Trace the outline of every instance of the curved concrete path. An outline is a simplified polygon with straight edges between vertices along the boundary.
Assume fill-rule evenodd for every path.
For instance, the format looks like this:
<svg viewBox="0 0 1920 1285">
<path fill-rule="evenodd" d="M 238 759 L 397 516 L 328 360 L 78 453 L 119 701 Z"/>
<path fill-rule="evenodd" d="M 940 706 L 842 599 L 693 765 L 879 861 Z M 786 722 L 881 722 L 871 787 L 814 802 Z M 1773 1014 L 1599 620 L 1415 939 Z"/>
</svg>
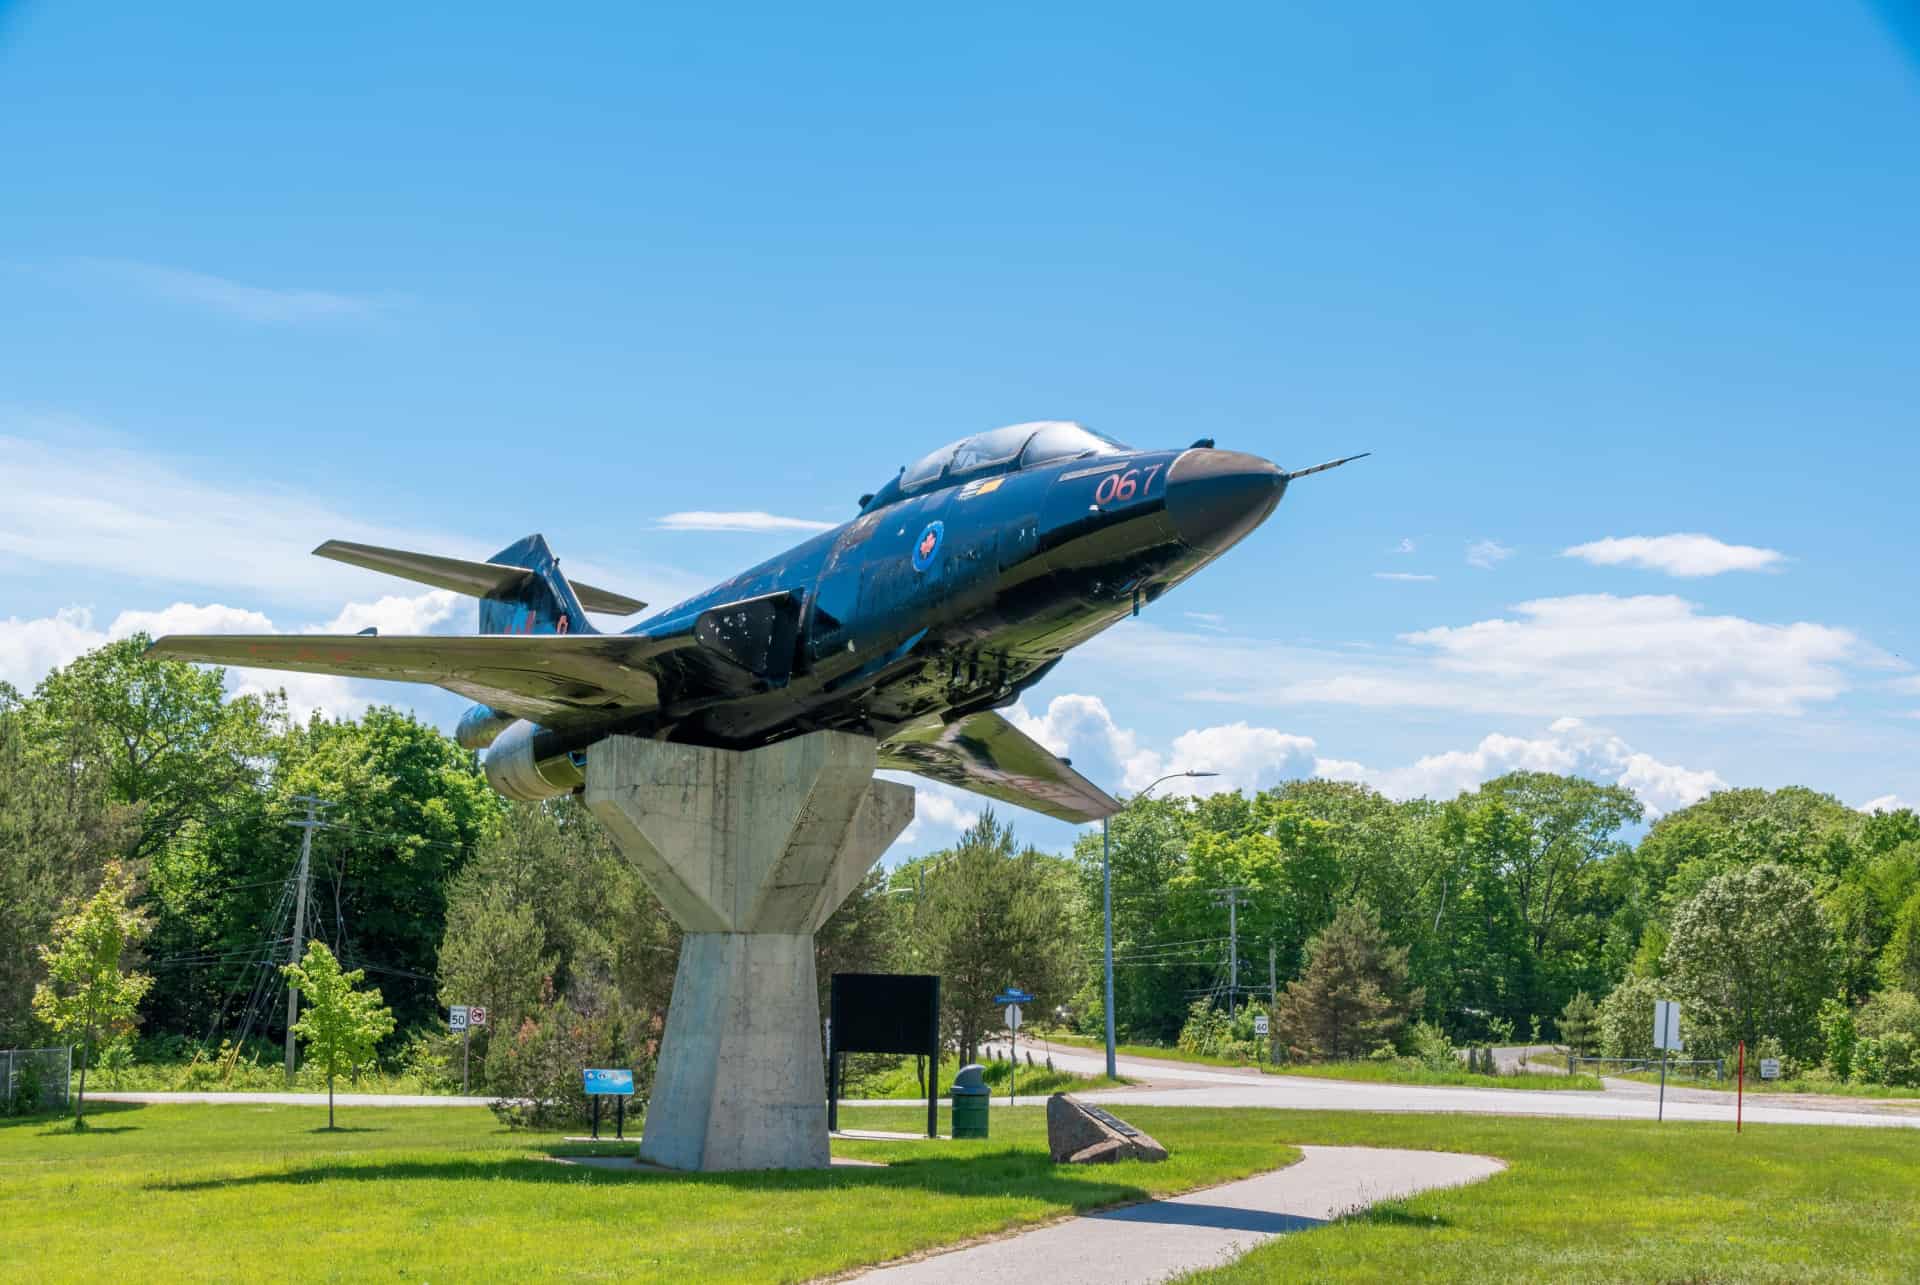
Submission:
<svg viewBox="0 0 1920 1285">
<path fill-rule="evenodd" d="M 1374 1202 L 1482 1180 L 1503 1170 L 1503 1162 L 1480 1156 L 1409 1150 L 1306 1146 L 1301 1161 L 1285 1169 L 1188 1194 L 1077 1217 L 999 1239 L 872 1270 L 854 1279 L 889 1285 L 937 1285 L 960 1280 L 972 1285 L 1032 1285 L 1148 1285 L 1183 1273 L 1227 1263 L 1274 1236 L 1316 1227 L 1335 1217 Z"/>
</svg>

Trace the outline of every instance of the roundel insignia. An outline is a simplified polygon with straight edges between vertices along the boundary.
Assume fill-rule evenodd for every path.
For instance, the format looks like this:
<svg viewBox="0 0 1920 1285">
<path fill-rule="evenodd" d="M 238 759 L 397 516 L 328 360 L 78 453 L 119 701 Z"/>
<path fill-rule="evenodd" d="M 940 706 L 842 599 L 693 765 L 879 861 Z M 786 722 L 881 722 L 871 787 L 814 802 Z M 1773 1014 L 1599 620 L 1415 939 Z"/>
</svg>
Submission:
<svg viewBox="0 0 1920 1285">
<path fill-rule="evenodd" d="M 913 549 L 912 564 L 916 571 L 924 572 L 930 567 L 943 541 L 944 533 L 944 523 L 936 520 L 928 524 L 918 539 Z"/>
</svg>

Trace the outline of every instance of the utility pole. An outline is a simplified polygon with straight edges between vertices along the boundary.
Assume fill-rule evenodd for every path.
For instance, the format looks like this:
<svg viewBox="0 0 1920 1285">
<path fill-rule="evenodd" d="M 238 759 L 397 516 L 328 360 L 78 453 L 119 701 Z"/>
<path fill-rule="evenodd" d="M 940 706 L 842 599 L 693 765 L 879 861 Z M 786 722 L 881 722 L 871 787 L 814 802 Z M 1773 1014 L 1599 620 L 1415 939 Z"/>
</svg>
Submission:
<svg viewBox="0 0 1920 1285">
<path fill-rule="evenodd" d="M 296 874 L 296 901 L 288 963 L 299 964 L 304 951 L 304 931 L 313 831 L 325 824 L 318 819 L 319 809 L 335 806 L 310 795 L 301 795 L 293 800 L 306 805 L 306 818 L 287 823 L 303 830 L 300 856 Z M 295 1037 L 293 1028 L 297 1019 L 298 990 L 290 985 L 288 989 L 288 1000 L 285 1045 L 285 1077 L 289 1086 L 293 1084 L 295 1072 Z"/>
<path fill-rule="evenodd" d="M 1223 897 L 1229 910 L 1230 936 L 1229 1020 L 1236 1012 L 1238 955 L 1237 946 L 1237 908 L 1240 895 L 1245 890 L 1237 886 L 1216 891 L 1218 896 Z"/>
<path fill-rule="evenodd" d="M 1270 941 L 1269 946 L 1269 1014 L 1274 1014 L 1277 1007 L 1277 989 L 1276 944 Z M 1274 1060 L 1273 1055 L 1277 1039 L 1277 1033 L 1270 1031 L 1269 1040 L 1269 1059 Z"/>
</svg>

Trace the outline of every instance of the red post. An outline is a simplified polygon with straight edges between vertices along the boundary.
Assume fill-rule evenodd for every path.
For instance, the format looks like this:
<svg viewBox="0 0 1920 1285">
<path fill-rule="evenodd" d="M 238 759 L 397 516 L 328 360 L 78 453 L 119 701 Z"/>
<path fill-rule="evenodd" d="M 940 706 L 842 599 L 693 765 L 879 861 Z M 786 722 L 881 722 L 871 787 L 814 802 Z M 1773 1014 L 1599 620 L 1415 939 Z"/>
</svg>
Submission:
<svg viewBox="0 0 1920 1285">
<path fill-rule="evenodd" d="M 1738 1044 L 1738 1081 L 1736 1119 L 1736 1133 L 1742 1132 L 1743 1123 L 1744 1065 L 1744 1039 Z"/>
</svg>

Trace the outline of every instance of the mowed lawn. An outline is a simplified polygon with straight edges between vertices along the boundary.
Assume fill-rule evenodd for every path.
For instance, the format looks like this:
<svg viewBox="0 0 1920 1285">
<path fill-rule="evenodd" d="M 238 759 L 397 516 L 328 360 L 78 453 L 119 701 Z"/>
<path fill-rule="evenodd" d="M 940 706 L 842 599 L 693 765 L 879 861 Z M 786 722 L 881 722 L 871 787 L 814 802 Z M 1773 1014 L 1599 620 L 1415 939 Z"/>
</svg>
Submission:
<svg viewBox="0 0 1920 1285">
<path fill-rule="evenodd" d="M 1737 1137 L 1730 1125 L 1450 1116 L 1302 1113 L 1291 1116 L 1284 1136 L 1295 1143 L 1409 1147 L 1471 1152 L 1503 1158 L 1510 1168 L 1487 1182 L 1379 1205 L 1322 1229 L 1269 1242 L 1229 1267 L 1183 1278 L 1198 1285 L 1239 1285 L 1281 1281 L 1596 1282 L 1835 1282 L 1920 1280 L 1920 1130 L 1751 1125 Z"/>
<path fill-rule="evenodd" d="M 1169 1164 L 1069 1170 L 1047 1162 L 1042 1109 L 995 1107 L 989 1142 L 836 1143 L 837 1154 L 890 1161 L 889 1169 L 678 1177 L 557 1165 L 552 1153 L 586 1148 L 502 1130 L 483 1109 L 437 1108 L 342 1111 L 342 1134 L 319 1133 L 320 1109 L 260 1106 L 101 1108 L 93 1132 L 78 1137 L 48 1121 L 0 1123 L 0 1276 L 9 1279 L 431 1279 L 521 1278 L 799 1281 L 1084 1209 L 1217 1182 L 1287 1164 L 1297 1144 L 1392 1146 L 1481 1153 L 1506 1160 L 1508 1170 L 1486 1182 L 1391 1203 L 1326 1227 L 1278 1239 L 1199 1281 L 1920 1281 L 1920 1131 L 1754 1126 L 1737 1138 L 1726 1125 L 1483 1117 L 1164 1108 L 1125 1111 L 1175 1151 Z M 925 1115 L 909 1107 L 846 1109 L 849 1127 L 913 1130 Z"/>
<path fill-rule="evenodd" d="M 324 1108 L 265 1106 L 99 1106 L 89 1112 L 94 1128 L 76 1136 L 60 1121 L 0 1121 L 0 1280 L 437 1280 L 550 1278 L 697 1281 L 799 1281 L 1084 1209 L 1141 1199 L 1269 1170 L 1299 1158 L 1282 1140 L 1287 1117 L 1271 1112 L 1140 1110 L 1129 1115 L 1175 1153 L 1166 1164 L 1056 1169 L 1047 1157 L 1043 1108 L 994 1108 L 987 1142 L 835 1142 L 836 1154 L 888 1162 L 888 1167 L 771 1174 L 682 1176 L 556 1164 L 551 1155 L 594 1148 L 505 1130 L 482 1108 L 342 1108 L 339 1133 L 324 1133 Z M 923 1108 L 843 1109 L 846 1127 L 908 1131 L 925 1125 Z"/>
</svg>

